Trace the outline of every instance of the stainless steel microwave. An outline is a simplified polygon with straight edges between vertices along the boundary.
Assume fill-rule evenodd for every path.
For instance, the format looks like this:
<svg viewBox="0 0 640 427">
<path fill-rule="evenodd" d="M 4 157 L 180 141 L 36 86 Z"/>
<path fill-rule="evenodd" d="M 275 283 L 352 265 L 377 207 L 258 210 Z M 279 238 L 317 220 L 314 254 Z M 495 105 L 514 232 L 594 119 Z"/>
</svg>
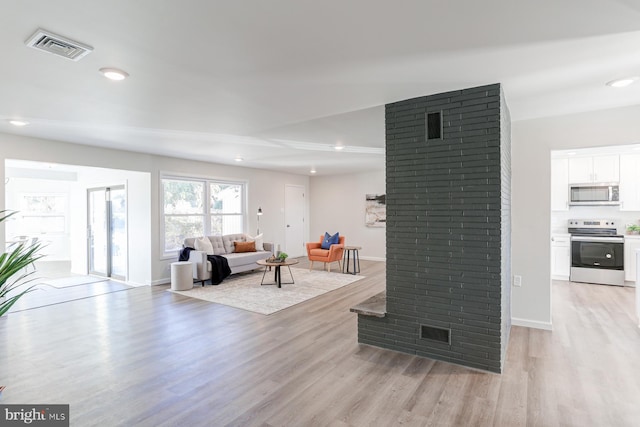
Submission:
<svg viewBox="0 0 640 427">
<path fill-rule="evenodd" d="M 589 183 L 587 184 L 570 184 L 569 189 L 569 205 L 575 206 L 586 205 L 620 205 L 619 194 L 619 185 L 616 183 Z"/>
</svg>

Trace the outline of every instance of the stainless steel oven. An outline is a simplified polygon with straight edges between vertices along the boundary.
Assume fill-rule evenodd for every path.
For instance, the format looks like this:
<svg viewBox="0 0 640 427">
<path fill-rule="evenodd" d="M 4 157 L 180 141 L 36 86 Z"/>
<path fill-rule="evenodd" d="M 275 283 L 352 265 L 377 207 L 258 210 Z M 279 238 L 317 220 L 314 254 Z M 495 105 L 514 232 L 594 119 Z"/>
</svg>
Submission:
<svg viewBox="0 0 640 427">
<path fill-rule="evenodd" d="M 617 235 L 616 220 L 570 220 L 568 229 L 571 236 L 571 258 L 570 281 L 612 285 L 624 285 L 624 236 Z"/>
</svg>

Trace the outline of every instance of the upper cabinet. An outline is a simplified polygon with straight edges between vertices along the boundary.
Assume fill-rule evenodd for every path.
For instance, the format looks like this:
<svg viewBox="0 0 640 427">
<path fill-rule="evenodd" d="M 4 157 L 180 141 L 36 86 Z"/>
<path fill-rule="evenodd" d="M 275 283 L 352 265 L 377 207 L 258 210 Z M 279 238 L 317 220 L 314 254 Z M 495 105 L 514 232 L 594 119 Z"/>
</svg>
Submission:
<svg viewBox="0 0 640 427">
<path fill-rule="evenodd" d="M 569 183 L 586 183 L 593 182 L 592 178 L 593 176 L 593 157 L 579 157 L 577 158 L 572 158 L 568 161 L 569 167 Z"/>
<path fill-rule="evenodd" d="M 569 206 L 568 202 L 569 186 L 568 188 L 569 180 L 569 160 L 566 158 L 555 158 L 551 160 L 551 210 L 558 211 L 568 210 Z"/>
<path fill-rule="evenodd" d="M 620 156 L 616 155 L 602 155 L 604 156 L 570 158 L 568 161 L 569 175 L 569 183 L 615 182 L 619 182 L 620 178 Z"/>
<path fill-rule="evenodd" d="M 619 187 L 621 204 L 620 205 L 620 211 L 640 211 L 640 154 L 622 154 L 620 157 L 620 182 Z"/>
</svg>

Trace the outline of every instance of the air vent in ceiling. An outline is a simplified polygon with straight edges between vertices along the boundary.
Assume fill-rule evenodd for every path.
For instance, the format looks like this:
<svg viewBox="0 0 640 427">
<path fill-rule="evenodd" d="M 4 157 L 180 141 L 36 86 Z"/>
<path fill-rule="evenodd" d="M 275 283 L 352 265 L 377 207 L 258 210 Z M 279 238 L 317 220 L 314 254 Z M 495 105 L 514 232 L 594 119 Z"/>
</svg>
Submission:
<svg viewBox="0 0 640 427">
<path fill-rule="evenodd" d="M 88 54 L 92 52 L 93 48 L 89 46 L 69 39 L 39 28 L 25 43 L 27 46 L 75 61 L 79 60 Z"/>
</svg>

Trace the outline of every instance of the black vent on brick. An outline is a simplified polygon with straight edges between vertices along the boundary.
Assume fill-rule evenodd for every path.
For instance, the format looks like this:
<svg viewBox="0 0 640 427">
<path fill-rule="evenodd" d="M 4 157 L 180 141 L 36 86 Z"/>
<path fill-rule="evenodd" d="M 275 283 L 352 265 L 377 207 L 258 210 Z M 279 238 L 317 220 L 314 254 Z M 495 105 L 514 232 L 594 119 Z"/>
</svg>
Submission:
<svg viewBox="0 0 640 427">
<path fill-rule="evenodd" d="M 427 114 L 427 139 L 429 140 L 434 139 L 438 139 L 442 138 L 442 127 L 441 112 L 436 112 Z"/>
<path fill-rule="evenodd" d="M 438 328 L 430 326 L 425 325 L 421 325 L 420 334 L 420 338 L 425 339 L 441 342 L 445 343 L 450 344 L 450 336 L 451 330 L 449 329 Z"/>
</svg>

